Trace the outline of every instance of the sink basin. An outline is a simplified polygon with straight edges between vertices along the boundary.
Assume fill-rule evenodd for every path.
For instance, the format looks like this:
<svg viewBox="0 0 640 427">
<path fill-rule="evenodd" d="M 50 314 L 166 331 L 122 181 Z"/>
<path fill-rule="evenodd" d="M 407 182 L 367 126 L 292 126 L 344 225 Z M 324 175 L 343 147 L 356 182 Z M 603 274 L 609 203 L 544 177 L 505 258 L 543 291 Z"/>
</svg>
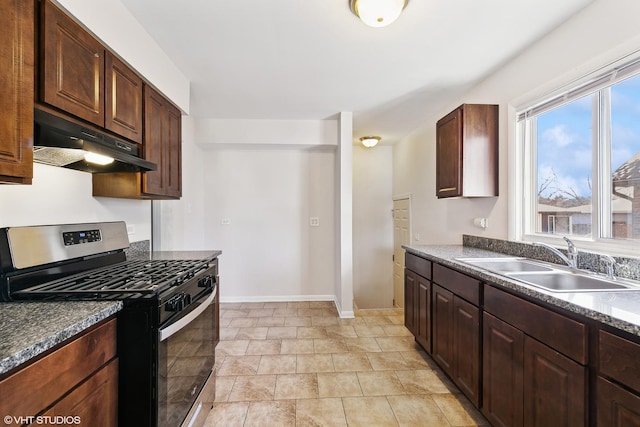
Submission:
<svg viewBox="0 0 640 427">
<path fill-rule="evenodd" d="M 536 262 L 523 258 L 459 258 L 456 260 L 481 268 L 491 271 L 500 273 L 519 272 L 549 272 L 554 271 L 554 269 Z"/>
<path fill-rule="evenodd" d="M 582 292 L 605 291 L 636 290 L 640 290 L 640 287 L 625 283 L 626 282 L 611 281 L 607 279 L 572 273 L 558 272 L 534 274 L 511 274 L 510 277 L 555 292 Z"/>
</svg>

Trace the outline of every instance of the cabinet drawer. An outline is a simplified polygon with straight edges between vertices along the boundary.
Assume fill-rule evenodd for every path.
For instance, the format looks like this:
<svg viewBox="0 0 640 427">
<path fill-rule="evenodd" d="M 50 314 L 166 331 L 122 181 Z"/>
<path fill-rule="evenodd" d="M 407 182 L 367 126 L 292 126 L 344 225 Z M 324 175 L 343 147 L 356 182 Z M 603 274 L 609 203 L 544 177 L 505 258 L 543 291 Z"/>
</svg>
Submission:
<svg viewBox="0 0 640 427">
<path fill-rule="evenodd" d="M 480 298 L 481 282 L 476 279 L 439 264 L 433 264 L 433 282 L 436 283 L 477 306 L 480 305 Z"/>
<path fill-rule="evenodd" d="M 640 372 L 638 369 L 640 357 L 640 345 L 601 330 L 599 333 L 599 360 L 600 373 L 607 376 L 640 392 Z"/>
<path fill-rule="evenodd" d="M 588 359 L 587 336 L 587 330 L 586 325 L 557 313 L 490 286 L 485 286 L 484 295 L 484 302 L 485 310 L 498 317 L 531 336 L 580 363 L 585 365 Z"/>
<path fill-rule="evenodd" d="M 32 416 L 41 412 L 110 360 L 116 356 L 116 321 L 115 319 L 101 325 L 66 345 L 31 364 L 0 382 L 0 413 L 21 416 Z"/>
<path fill-rule="evenodd" d="M 431 279 L 431 261 L 406 252 L 405 257 L 405 267 L 410 270 L 411 270 L 425 278 Z"/>
</svg>

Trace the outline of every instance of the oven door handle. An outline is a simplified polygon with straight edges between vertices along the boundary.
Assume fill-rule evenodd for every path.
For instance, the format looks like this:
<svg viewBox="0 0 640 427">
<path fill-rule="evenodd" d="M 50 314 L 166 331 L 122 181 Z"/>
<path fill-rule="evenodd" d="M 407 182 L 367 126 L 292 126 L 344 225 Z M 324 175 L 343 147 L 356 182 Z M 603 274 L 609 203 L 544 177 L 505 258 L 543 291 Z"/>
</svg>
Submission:
<svg viewBox="0 0 640 427">
<path fill-rule="evenodd" d="M 164 341 L 171 336 L 186 326 L 194 320 L 204 312 L 209 306 L 213 301 L 217 293 L 217 285 L 213 292 L 208 296 L 206 300 L 199 305 L 199 306 L 183 317 L 174 323 L 164 328 L 159 331 L 160 337 L 160 342 Z"/>
</svg>

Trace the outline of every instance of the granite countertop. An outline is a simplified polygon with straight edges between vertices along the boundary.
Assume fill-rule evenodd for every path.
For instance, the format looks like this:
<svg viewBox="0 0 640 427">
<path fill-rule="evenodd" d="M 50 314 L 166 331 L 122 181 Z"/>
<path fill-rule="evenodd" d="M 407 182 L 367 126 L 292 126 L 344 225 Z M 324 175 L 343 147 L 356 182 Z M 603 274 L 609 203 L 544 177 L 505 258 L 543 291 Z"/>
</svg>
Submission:
<svg viewBox="0 0 640 427">
<path fill-rule="evenodd" d="M 60 302 L 0 302 L 0 375 L 7 372 L 106 318 L 118 312 L 122 307 L 122 302 L 72 301 Z"/>
<path fill-rule="evenodd" d="M 137 259 L 160 260 L 183 260 L 214 259 L 223 253 L 219 250 L 200 250 L 198 251 L 164 251 L 138 252 L 132 253 L 127 256 L 128 259 Z"/>
<path fill-rule="evenodd" d="M 456 260 L 456 258 L 503 257 L 513 257 L 502 253 L 458 245 L 407 245 L 403 246 L 408 252 L 456 269 L 484 280 L 515 291 L 521 294 L 587 317 L 602 323 L 630 333 L 640 336 L 640 291 L 608 292 L 551 292 L 510 278 L 506 276 L 488 271 Z"/>
</svg>

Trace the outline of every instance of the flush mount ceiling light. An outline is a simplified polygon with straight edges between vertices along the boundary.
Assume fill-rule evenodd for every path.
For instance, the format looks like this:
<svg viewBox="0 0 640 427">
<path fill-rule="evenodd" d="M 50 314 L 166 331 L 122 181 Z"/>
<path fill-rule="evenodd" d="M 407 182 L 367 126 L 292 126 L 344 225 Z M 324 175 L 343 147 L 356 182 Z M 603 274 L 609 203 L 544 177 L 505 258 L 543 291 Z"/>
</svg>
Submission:
<svg viewBox="0 0 640 427">
<path fill-rule="evenodd" d="M 399 16 L 410 0 L 349 0 L 352 12 L 362 20 L 362 22 L 371 27 L 384 27 L 394 22 Z"/>
<path fill-rule="evenodd" d="M 377 136 L 366 136 L 360 138 L 361 143 L 365 146 L 365 147 L 370 148 L 374 147 L 381 139 L 381 137 Z"/>
</svg>

